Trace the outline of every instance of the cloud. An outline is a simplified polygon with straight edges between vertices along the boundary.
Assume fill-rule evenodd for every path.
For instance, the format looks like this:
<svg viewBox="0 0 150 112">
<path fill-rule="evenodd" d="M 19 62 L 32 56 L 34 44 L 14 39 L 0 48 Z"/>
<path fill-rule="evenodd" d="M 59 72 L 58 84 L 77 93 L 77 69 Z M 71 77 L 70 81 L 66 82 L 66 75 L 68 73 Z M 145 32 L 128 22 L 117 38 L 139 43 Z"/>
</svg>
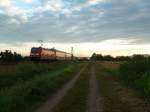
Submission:
<svg viewBox="0 0 150 112">
<path fill-rule="evenodd" d="M 100 2 L 104 2 L 104 0 L 88 0 L 87 4 L 91 5 L 96 4 L 98 4 Z"/>
<path fill-rule="evenodd" d="M 40 46 L 37 44 L 37 40 L 42 39 L 46 43 L 45 47 L 55 47 L 61 50 L 70 52 L 70 48 L 72 45 L 75 49 L 75 54 L 79 56 L 90 56 L 94 52 L 116 55 L 127 55 L 133 53 L 149 53 L 150 35 L 149 28 L 150 30 L 150 2 L 147 2 L 147 0 L 0 0 L 0 42 L 1 50 L 8 49 L 16 50 L 21 53 L 29 54 L 31 46 Z"/>
<path fill-rule="evenodd" d="M 37 11 L 43 12 L 47 11 L 51 11 L 58 12 L 62 10 L 63 4 L 61 1 L 62 0 L 39 0 L 41 1 L 41 5 L 35 9 L 37 9 Z"/>
<path fill-rule="evenodd" d="M 81 9 L 83 9 L 93 5 L 96 5 L 102 2 L 104 2 L 104 0 L 87 0 L 84 2 L 80 3 L 77 5 L 76 5 L 73 7 L 71 9 L 72 13 L 74 11 L 81 11 Z"/>
<path fill-rule="evenodd" d="M 9 0 L 0 0 L 0 6 L 4 7 L 9 6 L 11 5 L 9 4 L 11 4 Z"/>
<path fill-rule="evenodd" d="M 48 2 L 44 4 L 44 8 L 48 10 L 55 11 L 60 11 L 62 9 L 62 5 L 60 1 L 61 0 L 49 0 L 51 1 L 46 1 Z"/>
<path fill-rule="evenodd" d="M 13 18 L 11 19 L 10 19 L 9 23 L 12 24 L 19 24 L 21 23 L 17 21 L 17 20 Z"/>
<path fill-rule="evenodd" d="M 136 42 L 138 40 L 134 39 L 121 39 L 117 38 L 119 39 L 113 39 L 105 40 L 101 42 L 102 44 L 113 45 L 130 45 Z"/>
<path fill-rule="evenodd" d="M 67 33 L 71 33 L 76 32 L 76 30 L 79 28 L 76 26 L 71 26 L 73 27 L 69 27 L 65 32 Z"/>
<path fill-rule="evenodd" d="M 1 42 L 13 43 L 18 42 L 30 42 L 28 41 L 34 42 L 39 39 L 43 39 L 45 41 L 49 41 L 49 40 L 57 42 L 67 43 L 72 42 L 99 42 L 107 40 L 116 39 L 120 38 L 126 40 L 130 40 L 135 39 L 141 41 L 136 41 L 131 43 L 140 43 L 138 42 L 146 43 L 150 43 L 150 38 L 149 40 L 150 34 L 149 30 L 150 28 L 150 13 L 149 15 L 150 9 L 150 3 L 145 0 L 122 0 L 124 1 L 116 0 L 73 0 L 75 1 L 69 0 L 25 0 L 0 0 L 0 27 L 0 38 Z"/>
<path fill-rule="evenodd" d="M 32 0 L 24 0 L 25 3 L 32 3 L 34 1 Z"/>
<path fill-rule="evenodd" d="M 15 4 L 14 6 L 10 0 L 0 0 L 0 9 L 3 13 L 3 14 L 7 15 L 10 19 L 10 23 L 13 19 L 13 21 L 19 21 L 14 23 L 16 23 L 20 22 L 24 23 L 28 21 L 28 18 L 25 12 L 26 11 L 22 9 L 15 6 Z"/>
</svg>

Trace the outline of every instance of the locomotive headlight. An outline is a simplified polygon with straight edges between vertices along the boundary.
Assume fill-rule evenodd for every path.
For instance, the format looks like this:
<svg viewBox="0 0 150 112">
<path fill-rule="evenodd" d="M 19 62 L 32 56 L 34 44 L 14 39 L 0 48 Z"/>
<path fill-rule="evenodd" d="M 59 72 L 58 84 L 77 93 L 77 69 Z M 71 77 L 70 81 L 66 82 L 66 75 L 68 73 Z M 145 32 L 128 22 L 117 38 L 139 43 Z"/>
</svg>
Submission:
<svg viewBox="0 0 150 112">
<path fill-rule="evenodd" d="M 39 55 L 39 53 L 34 54 L 37 55 Z"/>
</svg>

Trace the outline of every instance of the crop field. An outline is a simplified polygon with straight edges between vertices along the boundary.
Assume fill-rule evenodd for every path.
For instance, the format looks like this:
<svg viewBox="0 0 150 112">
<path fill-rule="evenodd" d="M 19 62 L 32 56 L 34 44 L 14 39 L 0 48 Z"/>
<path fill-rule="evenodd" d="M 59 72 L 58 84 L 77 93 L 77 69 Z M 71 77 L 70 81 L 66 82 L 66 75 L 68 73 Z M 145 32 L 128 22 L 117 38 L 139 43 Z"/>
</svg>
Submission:
<svg viewBox="0 0 150 112">
<path fill-rule="evenodd" d="M 0 65 L 0 112 L 150 112 L 150 89 L 149 62 L 122 62 L 124 63 L 115 62 L 89 61 L 85 62 L 64 62 L 42 63 L 22 62 L 22 63 L 6 65 Z"/>
</svg>

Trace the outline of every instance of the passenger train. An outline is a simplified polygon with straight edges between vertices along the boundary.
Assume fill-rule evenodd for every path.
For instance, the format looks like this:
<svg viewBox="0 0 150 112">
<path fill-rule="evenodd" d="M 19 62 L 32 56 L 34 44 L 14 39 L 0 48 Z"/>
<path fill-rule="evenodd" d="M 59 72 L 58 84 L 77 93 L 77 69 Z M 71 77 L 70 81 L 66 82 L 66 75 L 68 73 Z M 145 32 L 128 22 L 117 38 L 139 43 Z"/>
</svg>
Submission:
<svg viewBox="0 0 150 112">
<path fill-rule="evenodd" d="M 58 50 L 54 49 L 55 48 L 50 49 L 39 47 L 33 47 L 32 49 L 31 47 L 30 58 L 31 60 L 36 61 L 46 61 L 50 60 L 48 61 L 55 60 L 71 60 L 72 58 L 72 54 L 68 53 Z"/>
</svg>

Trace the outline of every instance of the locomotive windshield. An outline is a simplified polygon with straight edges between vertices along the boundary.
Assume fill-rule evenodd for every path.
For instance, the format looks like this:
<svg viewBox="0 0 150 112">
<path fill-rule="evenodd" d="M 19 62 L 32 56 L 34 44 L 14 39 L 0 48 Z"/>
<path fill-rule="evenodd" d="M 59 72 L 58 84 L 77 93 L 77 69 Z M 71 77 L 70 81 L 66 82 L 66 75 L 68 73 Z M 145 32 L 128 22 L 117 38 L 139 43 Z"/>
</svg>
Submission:
<svg viewBox="0 0 150 112">
<path fill-rule="evenodd" d="M 32 53 L 36 53 L 40 51 L 40 49 L 38 48 L 32 48 L 31 51 Z"/>
</svg>

